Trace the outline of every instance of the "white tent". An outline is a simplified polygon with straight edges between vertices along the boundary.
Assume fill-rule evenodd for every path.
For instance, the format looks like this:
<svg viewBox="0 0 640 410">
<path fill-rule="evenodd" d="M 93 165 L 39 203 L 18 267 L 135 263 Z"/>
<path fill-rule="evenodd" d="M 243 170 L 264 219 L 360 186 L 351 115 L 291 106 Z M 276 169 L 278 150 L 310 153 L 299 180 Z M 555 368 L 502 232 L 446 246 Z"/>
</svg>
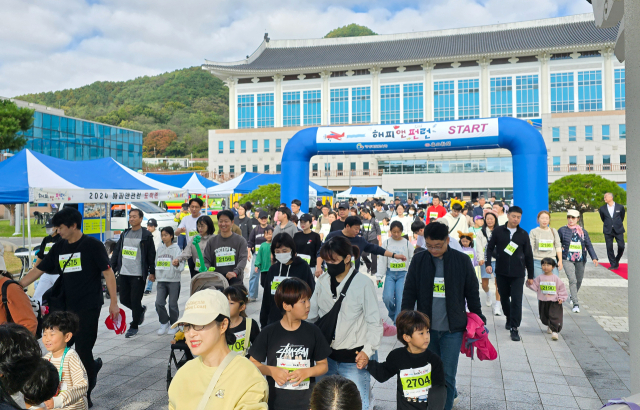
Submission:
<svg viewBox="0 0 640 410">
<path fill-rule="evenodd" d="M 345 191 L 341 192 L 336 195 L 337 198 L 355 198 L 359 200 L 363 200 L 369 197 L 378 198 L 384 198 L 393 197 L 393 195 L 383 190 L 380 187 L 375 186 L 371 187 L 351 187 Z"/>
</svg>

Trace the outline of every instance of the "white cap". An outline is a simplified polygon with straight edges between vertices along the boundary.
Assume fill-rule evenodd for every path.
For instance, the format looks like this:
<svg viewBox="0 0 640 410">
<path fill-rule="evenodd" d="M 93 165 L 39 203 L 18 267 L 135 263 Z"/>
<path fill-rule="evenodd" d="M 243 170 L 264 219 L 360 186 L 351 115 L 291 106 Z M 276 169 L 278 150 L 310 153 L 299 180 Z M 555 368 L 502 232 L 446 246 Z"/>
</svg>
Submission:
<svg viewBox="0 0 640 410">
<path fill-rule="evenodd" d="M 574 209 L 571 209 L 567 211 L 567 216 L 570 216 L 578 218 L 580 217 L 580 213 L 579 211 Z"/>
<path fill-rule="evenodd" d="M 174 328 L 183 323 L 188 324 L 202 326 L 206 325 L 212 322 L 220 315 L 230 318 L 230 310 L 228 298 L 220 291 L 213 289 L 206 289 L 194 293 L 188 300 L 185 306 L 183 316 L 175 323 L 170 328 Z"/>
</svg>

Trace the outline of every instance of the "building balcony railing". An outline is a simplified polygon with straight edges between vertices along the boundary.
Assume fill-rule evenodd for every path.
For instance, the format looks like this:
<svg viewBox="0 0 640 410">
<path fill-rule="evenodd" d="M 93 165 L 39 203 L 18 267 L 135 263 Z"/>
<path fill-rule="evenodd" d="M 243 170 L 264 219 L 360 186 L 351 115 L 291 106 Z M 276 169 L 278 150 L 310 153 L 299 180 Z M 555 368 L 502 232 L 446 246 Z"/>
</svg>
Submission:
<svg viewBox="0 0 640 410">
<path fill-rule="evenodd" d="M 382 175 L 382 170 L 336 170 L 332 171 L 311 171 L 309 176 L 313 178 L 334 177 L 346 177 L 350 176 L 354 177 L 367 176 L 378 176 Z"/>
<path fill-rule="evenodd" d="M 551 173 L 570 173 L 593 172 L 622 172 L 626 171 L 626 163 L 621 164 L 610 164 L 588 165 L 553 165 L 548 167 L 548 171 Z"/>
</svg>

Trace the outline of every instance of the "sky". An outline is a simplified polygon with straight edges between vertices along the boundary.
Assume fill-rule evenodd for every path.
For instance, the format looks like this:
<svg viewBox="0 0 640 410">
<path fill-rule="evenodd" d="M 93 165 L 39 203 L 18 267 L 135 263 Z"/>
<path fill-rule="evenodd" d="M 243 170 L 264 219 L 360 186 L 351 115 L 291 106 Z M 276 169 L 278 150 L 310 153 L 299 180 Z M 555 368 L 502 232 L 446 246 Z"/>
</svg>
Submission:
<svg viewBox="0 0 640 410">
<path fill-rule="evenodd" d="M 170 0 L 0 0 L 3 22 L 0 26 L 0 96 L 12 97 L 24 94 L 75 88 L 98 81 L 121 81 L 203 64 L 205 59 L 216 61 L 235 61 L 253 53 L 262 41 L 265 31 L 273 39 L 321 38 L 334 28 L 353 23 L 364 25 L 381 34 L 422 31 L 521 21 L 591 12 L 591 5 L 585 0 L 537 0 L 532 8 L 532 2 L 523 0 L 338 0 Z"/>
</svg>

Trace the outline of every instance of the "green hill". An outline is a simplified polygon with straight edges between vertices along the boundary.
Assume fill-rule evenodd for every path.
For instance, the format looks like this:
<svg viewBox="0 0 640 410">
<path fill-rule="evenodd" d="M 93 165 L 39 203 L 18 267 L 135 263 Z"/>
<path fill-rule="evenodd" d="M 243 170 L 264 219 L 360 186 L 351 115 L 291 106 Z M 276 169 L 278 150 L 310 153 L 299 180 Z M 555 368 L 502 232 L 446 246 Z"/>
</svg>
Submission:
<svg viewBox="0 0 640 410">
<path fill-rule="evenodd" d="M 207 157 L 207 130 L 212 129 L 228 128 L 228 90 L 220 80 L 198 67 L 192 67 L 154 76 L 146 76 L 123 82 L 97 82 L 80 88 L 18 96 L 14 98 L 26 101 L 64 109 L 67 115 L 142 131 L 145 136 L 152 131 L 160 129 L 169 129 L 175 132 L 185 152 L 175 152 L 176 156 L 191 153 L 198 157 Z"/>
</svg>

